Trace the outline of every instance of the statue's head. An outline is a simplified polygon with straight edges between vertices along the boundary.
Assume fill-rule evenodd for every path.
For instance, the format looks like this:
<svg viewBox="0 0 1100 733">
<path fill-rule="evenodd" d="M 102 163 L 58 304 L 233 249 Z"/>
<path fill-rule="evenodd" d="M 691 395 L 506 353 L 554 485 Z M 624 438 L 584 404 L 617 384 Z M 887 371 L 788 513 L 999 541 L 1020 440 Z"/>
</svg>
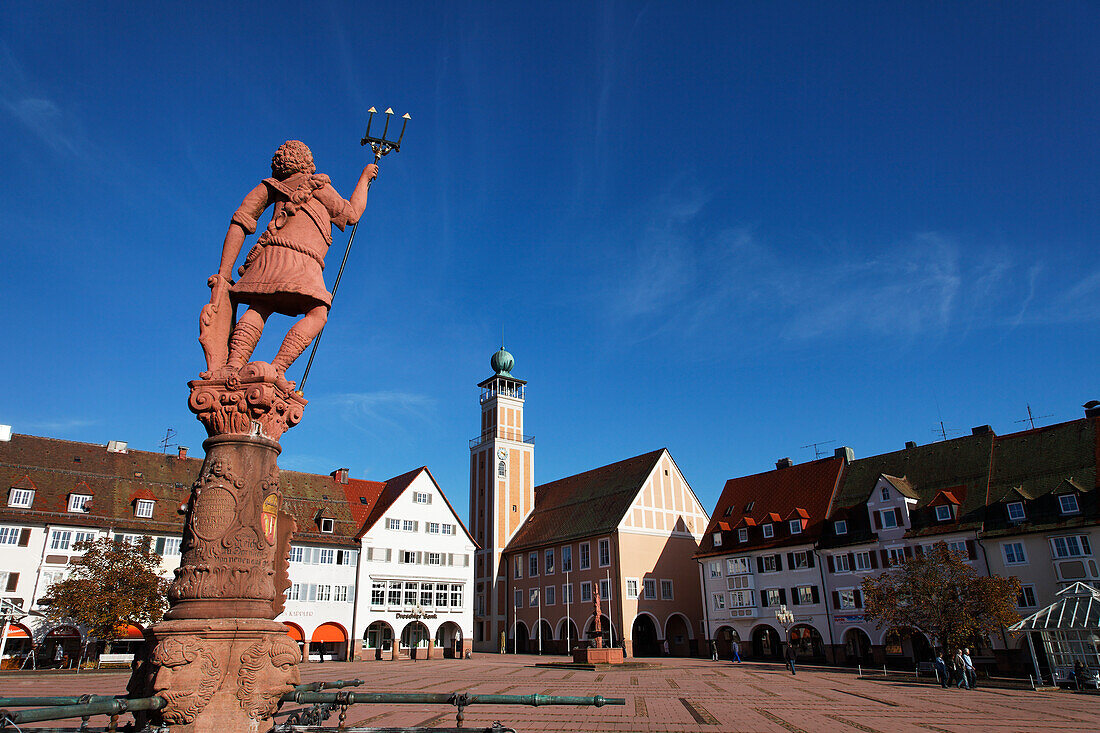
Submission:
<svg viewBox="0 0 1100 733">
<path fill-rule="evenodd" d="M 296 173 L 303 172 L 313 174 L 316 169 L 310 149 L 302 142 L 295 140 L 288 140 L 279 147 L 272 159 L 271 165 L 273 176 L 278 179 L 284 179 Z"/>
<path fill-rule="evenodd" d="M 153 695 L 163 697 L 169 704 L 162 714 L 165 722 L 175 724 L 191 723 L 206 706 L 215 692 L 220 679 L 220 671 L 217 659 L 211 650 L 198 639 L 191 637 L 169 637 L 160 642 L 153 651 L 153 661 L 158 667 L 153 680 Z"/>
<path fill-rule="evenodd" d="M 241 656 L 241 665 L 238 672 L 236 696 L 242 707 L 254 718 L 266 717 L 274 713 L 283 694 L 289 692 L 300 683 L 298 664 L 301 660 L 302 655 L 297 643 L 288 636 L 283 634 L 267 637 L 250 646 Z"/>
</svg>

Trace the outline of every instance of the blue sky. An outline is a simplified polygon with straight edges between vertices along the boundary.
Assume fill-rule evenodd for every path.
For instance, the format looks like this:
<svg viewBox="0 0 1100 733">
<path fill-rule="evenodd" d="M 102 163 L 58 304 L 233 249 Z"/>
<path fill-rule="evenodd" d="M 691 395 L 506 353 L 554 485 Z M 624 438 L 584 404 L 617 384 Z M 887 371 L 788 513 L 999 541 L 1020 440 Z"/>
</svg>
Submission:
<svg viewBox="0 0 1100 733">
<path fill-rule="evenodd" d="M 323 473 L 347 465 L 355 476 L 380 480 L 426 463 L 465 517 L 469 439 L 479 431 L 478 390 L 503 331 L 519 377 L 528 380 L 527 428 L 535 437 L 538 483 L 667 446 L 708 510 L 727 478 L 769 469 L 777 458 L 813 459 L 812 442 L 852 446 L 858 457 L 934 440 L 941 419 L 949 432 L 989 423 L 1000 434 L 1022 429 L 1028 403 L 1044 423 L 1076 418 L 1100 390 L 1095 381 L 1100 287 L 1097 5 L 1081 3 L 499 3 L 277 4 L 94 4 L 41 2 L 8 7 L 0 34 L 0 158 L 8 162 L 9 185 L 2 198 L 7 390 L 0 391 L 0 421 L 21 432 L 154 450 L 169 426 L 197 453 L 205 433 L 186 408 L 187 384 L 203 366 L 196 322 L 231 214 L 285 138 L 303 139 L 340 192 L 349 195 L 366 156 L 358 144 L 370 105 L 412 115 L 401 153 L 383 160 L 308 386 L 306 417 L 283 441 L 282 467 Z M 270 359 L 290 322 L 273 320 L 257 354 Z M 337 234 L 327 273 L 330 286 L 348 234 Z"/>
</svg>

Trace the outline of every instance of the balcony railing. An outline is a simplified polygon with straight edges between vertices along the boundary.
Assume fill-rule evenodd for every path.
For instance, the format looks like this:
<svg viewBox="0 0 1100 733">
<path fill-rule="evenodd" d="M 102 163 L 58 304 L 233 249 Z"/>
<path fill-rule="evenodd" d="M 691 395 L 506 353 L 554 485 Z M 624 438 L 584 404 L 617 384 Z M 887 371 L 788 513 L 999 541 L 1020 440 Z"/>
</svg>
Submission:
<svg viewBox="0 0 1100 733">
<path fill-rule="evenodd" d="M 508 429 L 501 429 L 497 429 L 484 432 L 479 436 L 474 438 L 469 441 L 470 448 L 472 449 L 494 439 L 508 440 L 530 444 L 534 444 L 534 436 L 530 435 L 521 435 L 516 431 Z"/>
</svg>

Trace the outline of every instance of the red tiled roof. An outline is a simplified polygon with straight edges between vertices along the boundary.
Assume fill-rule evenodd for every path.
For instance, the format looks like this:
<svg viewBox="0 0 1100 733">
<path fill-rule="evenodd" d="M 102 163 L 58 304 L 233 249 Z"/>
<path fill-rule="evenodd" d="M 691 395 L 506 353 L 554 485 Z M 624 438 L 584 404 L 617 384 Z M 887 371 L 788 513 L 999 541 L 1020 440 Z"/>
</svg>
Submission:
<svg viewBox="0 0 1100 733">
<path fill-rule="evenodd" d="M 666 449 L 661 449 L 534 487 L 534 509 L 508 544 L 507 552 L 599 534 L 608 534 L 616 528 Z"/>
<path fill-rule="evenodd" d="M 723 531 L 730 531 L 731 529 L 730 525 L 723 521 L 718 522 L 719 529 Z"/>
<path fill-rule="evenodd" d="M 820 534 L 828 507 L 841 476 L 844 460 L 834 456 L 739 478 L 734 478 L 727 481 L 713 513 L 713 517 L 723 516 L 726 509 L 732 507 L 731 522 L 735 527 L 743 525 L 751 527 L 768 522 L 779 523 L 782 516 L 798 516 L 804 519 L 804 531 L 800 534 L 792 536 L 781 526 L 773 538 L 764 538 L 760 532 L 750 532 L 749 542 L 738 544 L 738 549 L 758 549 L 789 544 L 813 543 Z M 716 553 L 712 535 L 719 523 L 713 519 L 704 536 L 697 556 Z M 751 502 L 752 510 L 747 514 L 743 511 Z"/>
<path fill-rule="evenodd" d="M 360 529 L 369 516 L 385 486 L 385 482 L 349 478 L 347 484 L 343 486 L 344 493 L 354 520 Z"/>
<path fill-rule="evenodd" d="M 131 504 L 139 499 L 156 501 L 157 497 L 147 488 L 142 488 L 131 493 L 128 500 Z"/>
</svg>

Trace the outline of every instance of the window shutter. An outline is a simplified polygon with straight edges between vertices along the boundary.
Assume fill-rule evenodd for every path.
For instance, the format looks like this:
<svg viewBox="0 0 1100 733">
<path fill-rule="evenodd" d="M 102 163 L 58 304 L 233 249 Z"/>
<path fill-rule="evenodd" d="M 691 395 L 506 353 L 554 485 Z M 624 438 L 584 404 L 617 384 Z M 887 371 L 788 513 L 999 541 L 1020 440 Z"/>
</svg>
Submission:
<svg viewBox="0 0 1100 733">
<path fill-rule="evenodd" d="M 903 549 L 904 555 L 906 559 L 911 559 L 913 555 L 912 547 L 906 545 Z"/>
<path fill-rule="evenodd" d="M 418 531 L 419 526 L 419 522 L 414 520 L 413 525 L 414 525 L 413 532 Z M 900 520 L 899 523 L 900 525 Z"/>
<path fill-rule="evenodd" d="M 893 511 L 894 511 L 897 526 L 902 527 L 903 522 L 902 518 L 902 514 L 900 508 L 895 507 Z"/>
<path fill-rule="evenodd" d="M 453 566 L 454 562 L 454 557 L 452 553 L 445 553 L 444 556 L 445 560 L 444 561 L 447 566 Z"/>
<path fill-rule="evenodd" d="M 9 573 L 8 576 L 7 583 L 6 592 L 14 592 L 17 586 L 20 573 Z"/>
<path fill-rule="evenodd" d="M 834 590 L 832 593 L 832 597 L 834 608 L 839 609 L 840 607 L 840 603 L 839 592 Z"/>
<path fill-rule="evenodd" d="M 880 550 L 883 568 L 888 568 L 890 565 L 889 553 L 885 549 Z"/>
<path fill-rule="evenodd" d="M 398 563 L 404 563 L 404 551 L 399 549 L 398 554 Z"/>
<path fill-rule="evenodd" d="M 760 590 L 761 607 L 768 607 L 767 594 L 765 590 Z"/>
<path fill-rule="evenodd" d="M 827 563 L 829 573 L 834 573 L 835 569 L 833 557 L 830 554 L 827 558 Z"/>
<path fill-rule="evenodd" d="M 973 560 L 977 558 L 975 544 L 973 540 L 966 540 L 967 551 L 969 559 Z"/>
<path fill-rule="evenodd" d="M 870 563 L 872 569 L 877 569 L 878 565 L 876 557 L 876 553 L 872 550 L 868 552 Z"/>
<path fill-rule="evenodd" d="M 373 560 L 373 547 L 367 547 L 364 551 L 366 560 Z"/>
<path fill-rule="evenodd" d="M 818 587 L 815 585 L 811 587 L 813 603 L 820 603 L 820 598 L 819 591 Z"/>
<path fill-rule="evenodd" d="M 923 556 L 924 552 L 924 549 L 922 545 L 917 545 L 914 549 L 916 555 L 919 556 Z"/>
<path fill-rule="evenodd" d="M 786 604 L 787 600 L 786 601 L 786 596 L 785 589 L 781 588 L 779 589 L 780 601 L 781 605 Z"/>
<path fill-rule="evenodd" d="M 416 564 L 422 564 L 424 561 L 424 553 L 421 551 L 416 551 L 415 560 Z"/>
<path fill-rule="evenodd" d="M 463 565 L 464 567 L 468 567 L 470 563 L 470 556 L 467 554 L 463 554 Z"/>
<path fill-rule="evenodd" d="M 782 554 L 777 554 L 773 557 L 775 557 L 776 571 L 783 571 Z"/>
<path fill-rule="evenodd" d="M 848 553 L 849 563 L 849 571 L 856 571 L 856 565 L 854 553 Z"/>
<path fill-rule="evenodd" d="M 18 544 L 18 546 L 22 547 L 26 547 L 29 545 L 29 541 L 31 530 L 28 528 L 22 528 L 20 534 Z"/>
<path fill-rule="evenodd" d="M 814 553 L 811 549 L 806 551 L 807 563 L 808 567 L 811 568 L 815 567 L 815 562 Z"/>
<path fill-rule="evenodd" d="M 161 537 L 157 537 L 155 545 L 155 551 L 159 554 L 163 555 L 165 546 L 165 538 Z"/>
<path fill-rule="evenodd" d="M 877 530 L 881 530 L 882 526 L 880 512 L 877 511 L 873 512 L 874 525 Z"/>
<path fill-rule="evenodd" d="M 792 605 L 799 605 L 800 603 L 798 589 L 797 587 L 792 587 L 791 590 L 792 591 L 791 596 L 791 601 Z"/>
<path fill-rule="evenodd" d="M 787 553 L 787 557 L 788 567 L 792 569 L 795 567 L 794 554 L 792 553 Z"/>
<path fill-rule="evenodd" d="M 757 556 L 758 573 L 764 573 L 764 565 L 762 556 Z"/>
<path fill-rule="evenodd" d="M 861 608 L 863 607 L 863 598 L 862 593 L 860 589 L 854 589 L 854 598 L 856 607 Z"/>
</svg>

